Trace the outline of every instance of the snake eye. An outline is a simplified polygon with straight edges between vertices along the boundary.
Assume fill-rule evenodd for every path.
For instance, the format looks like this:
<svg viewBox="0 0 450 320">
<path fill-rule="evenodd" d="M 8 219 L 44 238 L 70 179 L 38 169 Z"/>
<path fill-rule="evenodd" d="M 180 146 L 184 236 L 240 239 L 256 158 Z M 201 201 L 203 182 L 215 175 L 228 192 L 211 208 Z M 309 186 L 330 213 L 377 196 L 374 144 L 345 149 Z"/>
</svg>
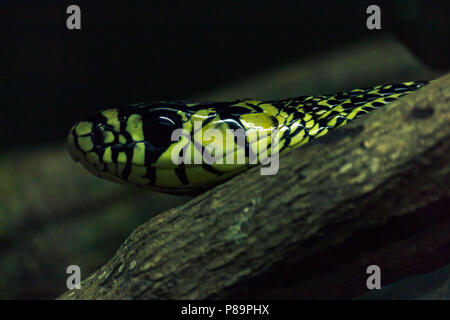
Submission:
<svg viewBox="0 0 450 320">
<path fill-rule="evenodd" d="M 95 146 L 99 146 L 103 144 L 104 140 L 103 132 L 98 126 L 94 128 L 92 132 L 92 142 L 93 142 Z"/>
<path fill-rule="evenodd" d="M 146 141 L 147 141 L 152 145 L 159 148 L 166 148 L 172 144 L 171 138 L 173 132 L 177 129 L 181 127 L 181 119 L 179 115 L 171 110 L 153 110 L 148 114 L 143 116 L 143 129 Z"/>
<path fill-rule="evenodd" d="M 167 147 L 172 143 L 171 138 L 173 132 L 177 127 L 176 123 L 171 119 L 167 117 L 163 116 L 159 116 L 155 121 L 152 126 L 150 137 L 150 141 L 153 145 L 161 147 Z"/>
</svg>

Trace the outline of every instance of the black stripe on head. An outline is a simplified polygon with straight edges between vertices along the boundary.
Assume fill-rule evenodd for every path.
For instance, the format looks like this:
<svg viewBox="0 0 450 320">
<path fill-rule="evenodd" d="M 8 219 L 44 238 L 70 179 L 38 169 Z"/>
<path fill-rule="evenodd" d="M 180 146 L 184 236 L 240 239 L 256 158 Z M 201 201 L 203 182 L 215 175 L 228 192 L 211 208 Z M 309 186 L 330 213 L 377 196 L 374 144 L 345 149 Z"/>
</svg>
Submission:
<svg viewBox="0 0 450 320">
<path fill-rule="evenodd" d="M 133 106 L 134 107 L 127 107 L 118 109 L 118 115 L 117 113 L 118 120 L 120 124 L 120 134 L 122 134 L 126 140 L 126 143 L 132 143 L 133 141 L 131 135 L 127 130 L 127 125 L 129 116 L 138 113 L 135 111 L 139 109 L 137 108 Z"/>
<path fill-rule="evenodd" d="M 126 164 L 122 171 L 122 179 L 128 181 L 128 178 L 131 172 L 132 161 L 133 151 L 133 146 L 131 145 L 127 145 L 127 148 L 125 149 L 126 159 Z"/>
<path fill-rule="evenodd" d="M 94 128 L 95 127 L 99 125 L 106 125 L 107 121 L 107 119 L 101 112 L 97 112 L 85 120 L 82 120 L 79 122 L 83 121 L 92 122 Z"/>
<path fill-rule="evenodd" d="M 144 142 L 145 148 L 145 157 L 144 162 L 147 167 L 151 166 L 151 164 L 154 164 L 164 152 L 167 149 L 162 148 L 158 148 L 153 145 L 150 142 L 146 141 Z"/>
<path fill-rule="evenodd" d="M 189 181 L 187 177 L 185 167 L 183 163 L 181 165 L 175 169 L 175 172 L 178 178 L 183 185 L 188 185 L 189 183 Z"/>
<path fill-rule="evenodd" d="M 147 166 L 147 171 L 145 175 L 142 177 L 148 179 L 149 181 L 148 185 L 153 186 L 155 185 L 156 181 L 156 167 L 151 166 Z"/>
</svg>

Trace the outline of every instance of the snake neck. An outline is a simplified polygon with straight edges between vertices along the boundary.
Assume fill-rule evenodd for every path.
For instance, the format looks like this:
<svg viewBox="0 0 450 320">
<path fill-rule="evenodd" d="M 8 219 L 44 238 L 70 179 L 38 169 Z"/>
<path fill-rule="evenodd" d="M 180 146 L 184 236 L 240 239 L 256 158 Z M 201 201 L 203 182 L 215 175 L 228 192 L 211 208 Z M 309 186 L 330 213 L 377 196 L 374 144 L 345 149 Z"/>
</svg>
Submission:
<svg viewBox="0 0 450 320">
<path fill-rule="evenodd" d="M 428 83 L 428 81 L 412 81 L 403 83 L 395 84 L 381 85 L 371 88 L 354 89 L 347 92 L 341 92 L 333 95 L 303 96 L 296 98 L 269 102 L 277 109 L 278 129 L 287 128 L 283 134 L 281 151 L 288 150 L 302 145 L 313 139 L 324 135 L 330 130 L 344 125 L 347 123 L 400 98 L 420 88 Z"/>
</svg>

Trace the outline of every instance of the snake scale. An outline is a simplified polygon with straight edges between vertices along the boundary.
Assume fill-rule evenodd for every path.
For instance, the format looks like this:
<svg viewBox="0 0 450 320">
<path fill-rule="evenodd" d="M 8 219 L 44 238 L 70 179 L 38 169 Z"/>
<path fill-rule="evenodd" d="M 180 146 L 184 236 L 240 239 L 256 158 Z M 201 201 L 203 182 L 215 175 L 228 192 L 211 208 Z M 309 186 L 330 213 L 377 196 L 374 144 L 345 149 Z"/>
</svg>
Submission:
<svg viewBox="0 0 450 320">
<path fill-rule="evenodd" d="M 356 89 L 331 95 L 305 96 L 289 99 L 266 101 L 243 99 L 231 102 L 147 102 L 101 111 L 78 121 L 69 132 L 67 139 L 68 149 L 73 159 L 80 162 L 88 171 L 97 176 L 116 182 L 134 185 L 162 192 L 174 194 L 197 194 L 226 180 L 255 165 L 251 156 L 257 154 L 263 144 L 268 155 L 281 154 L 298 147 L 326 133 L 391 102 L 427 84 L 427 81 L 412 81 L 398 84 L 380 85 L 372 88 Z M 218 159 L 231 154 L 234 160 L 239 154 L 244 161 L 217 161 L 212 163 L 188 161 L 177 163 L 173 162 L 173 154 L 183 153 L 182 152 L 191 151 L 188 157 L 190 161 L 207 149 Z M 214 129 L 227 137 L 227 130 L 244 133 L 240 144 L 236 136 L 222 140 L 206 139 L 204 135 L 208 129 Z M 177 128 L 190 135 L 182 135 L 175 142 L 172 135 Z M 277 131 L 277 144 L 273 143 L 274 131 Z M 256 156 L 257 163 L 261 160 Z"/>
</svg>

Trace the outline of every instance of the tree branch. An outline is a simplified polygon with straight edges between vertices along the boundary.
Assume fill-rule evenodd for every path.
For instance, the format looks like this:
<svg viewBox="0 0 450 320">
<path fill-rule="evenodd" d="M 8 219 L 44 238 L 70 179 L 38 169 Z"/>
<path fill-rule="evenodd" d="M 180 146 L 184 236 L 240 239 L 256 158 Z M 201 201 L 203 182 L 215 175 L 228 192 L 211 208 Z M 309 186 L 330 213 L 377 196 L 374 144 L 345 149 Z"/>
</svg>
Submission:
<svg viewBox="0 0 450 320">
<path fill-rule="evenodd" d="M 276 176 L 260 176 L 260 168 L 254 168 L 178 207 L 160 214 L 136 229 L 123 244 L 111 260 L 82 282 L 82 289 L 64 293 L 60 299 L 195 299 L 218 298 L 348 298 L 366 291 L 366 268 L 373 263 L 381 267 L 382 285 L 412 274 L 428 271 L 450 262 L 450 183 L 450 109 L 450 74 L 432 84 L 280 158 L 280 170 Z"/>
</svg>

